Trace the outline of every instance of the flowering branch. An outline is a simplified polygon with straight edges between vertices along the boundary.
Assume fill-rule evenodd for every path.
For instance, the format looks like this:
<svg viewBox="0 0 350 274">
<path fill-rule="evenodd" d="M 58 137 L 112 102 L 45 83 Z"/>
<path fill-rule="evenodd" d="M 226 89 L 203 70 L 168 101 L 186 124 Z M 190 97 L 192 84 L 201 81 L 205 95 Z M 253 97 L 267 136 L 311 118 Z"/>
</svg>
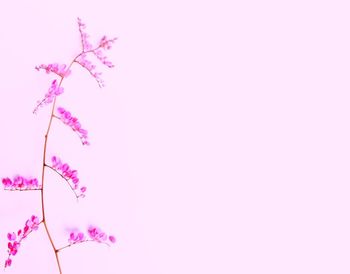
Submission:
<svg viewBox="0 0 350 274">
<path fill-rule="evenodd" d="M 95 71 L 96 66 L 92 64 L 89 60 L 86 59 L 88 53 L 92 53 L 100 62 L 110 68 L 115 66 L 107 58 L 103 53 L 103 50 L 107 50 L 111 49 L 112 45 L 117 39 L 117 38 L 108 39 L 105 35 L 100 40 L 97 46 L 92 50 L 92 44 L 88 41 L 89 35 L 85 32 L 86 26 L 81 20 L 82 19 L 78 18 L 78 25 L 81 39 L 82 49 L 81 54 L 76 57 L 74 61 L 80 65 L 88 71 L 90 75 L 94 77 L 98 84 L 101 89 L 104 85 L 104 81 L 101 78 L 101 73 Z"/>
<path fill-rule="evenodd" d="M 41 183 L 36 179 L 27 179 L 21 176 L 16 176 L 12 181 L 9 177 L 1 179 L 5 190 L 14 191 L 19 191 L 40 190 L 41 196 L 41 203 L 42 219 L 39 223 L 38 217 L 33 215 L 26 223 L 24 229 L 20 230 L 16 233 L 9 233 L 7 237 L 9 241 L 8 246 L 8 257 L 5 262 L 5 268 L 11 266 L 12 262 L 11 256 L 16 255 L 23 239 L 24 239 L 33 231 L 37 230 L 42 222 L 55 255 L 58 269 L 60 274 L 62 274 L 62 271 L 58 254 L 62 250 L 75 244 L 92 241 L 109 245 L 108 241 L 115 244 L 116 240 L 112 235 L 108 236 L 98 228 L 93 226 L 89 227 L 87 233 L 89 238 L 86 237 L 84 233 L 71 232 L 68 245 L 57 249 L 52 238 L 47 222 L 45 206 L 45 172 L 46 168 L 53 170 L 65 180 L 77 198 L 85 196 L 86 186 L 80 187 L 76 169 L 72 170 L 67 163 L 63 163 L 58 157 L 52 156 L 52 165 L 46 164 L 48 140 L 51 129 L 53 118 L 59 119 L 65 124 L 69 126 L 78 135 L 81 140 L 83 145 L 88 145 L 87 134 L 87 130 L 81 128 L 80 123 L 77 118 L 72 116 L 70 112 L 61 107 L 56 109 L 56 105 L 57 97 L 65 91 L 62 85 L 64 79 L 70 75 L 73 64 L 78 64 L 89 72 L 95 79 L 101 88 L 103 85 L 103 81 L 100 77 L 101 73 L 95 71 L 96 66 L 86 59 L 87 55 L 93 55 L 105 66 L 112 68 L 113 64 L 109 61 L 103 53 L 103 50 L 109 50 L 116 39 L 108 39 L 104 35 L 94 49 L 88 39 L 89 35 L 85 31 L 86 25 L 78 17 L 78 26 L 82 45 L 82 49 L 68 65 L 55 63 L 46 65 L 42 64 L 34 68 L 39 71 L 44 69 L 47 74 L 54 73 L 59 79 L 53 80 L 44 98 L 38 101 L 33 111 L 36 114 L 40 108 L 52 103 L 51 113 L 49 119 L 44 141 L 43 152 L 41 178 Z M 57 115 L 54 114 L 57 109 Z"/>
<path fill-rule="evenodd" d="M 12 262 L 11 256 L 15 256 L 18 252 L 19 246 L 20 248 L 21 243 L 28 235 L 37 230 L 39 226 L 43 221 L 39 221 L 38 217 L 34 215 L 31 218 L 26 221 L 25 225 L 23 230 L 19 229 L 17 233 L 12 232 L 7 234 L 7 237 L 9 241 L 8 244 L 8 257 L 5 262 L 5 268 L 11 266 Z M 18 238 L 19 240 L 16 239 Z"/>
<path fill-rule="evenodd" d="M 70 188 L 73 192 L 75 196 L 77 199 L 78 200 L 80 196 L 77 195 L 74 189 L 71 185 L 69 181 L 60 173 L 57 170 L 50 166 L 45 164 L 45 168 L 46 167 L 52 170 L 57 174 L 63 178 L 67 183 Z"/>
<path fill-rule="evenodd" d="M 110 246 L 109 242 L 111 243 L 115 243 L 116 241 L 115 237 L 113 235 L 107 236 L 107 234 L 103 232 L 100 228 L 94 226 L 90 226 L 87 231 L 88 237 L 90 238 L 87 238 L 83 232 L 71 232 L 70 235 L 69 240 L 69 244 L 65 246 L 58 249 L 58 251 L 59 251 L 77 244 L 89 242 L 95 242 L 103 244 Z"/>
<path fill-rule="evenodd" d="M 66 110 L 62 107 L 58 107 L 57 110 L 59 116 L 54 115 L 54 119 L 55 118 L 61 121 L 65 124 L 71 127 L 71 128 L 79 137 L 80 138 L 83 145 L 87 145 L 91 144 L 86 140 L 88 139 L 87 132 L 88 131 L 82 128 L 80 123 L 76 117 L 72 116 L 70 112 Z"/>
<path fill-rule="evenodd" d="M 55 64 L 50 64 L 48 65 L 42 64 L 38 66 L 35 67 L 35 69 L 39 71 L 40 70 L 42 69 L 46 71 L 47 74 L 51 73 L 51 72 L 61 77 L 67 77 L 70 75 L 71 71 L 70 68 L 69 70 L 65 64 L 61 64 L 53 63 Z"/>
<path fill-rule="evenodd" d="M 17 191 L 21 192 L 26 191 L 37 191 L 42 189 L 43 188 L 29 189 L 21 189 L 17 188 L 13 189 L 6 189 L 6 188 L 3 190 L 8 191 Z"/>
<path fill-rule="evenodd" d="M 88 240 L 84 240 L 79 242 L 75 242 L 62 247 L 57 249 L 57 252 L 59 252 L 64 249 L 71 247 L 78 244 L 89 242 L 93 242 L 93 240 L 86 239 Z M 109 246 L 108 243 L 107 245 Z"/>
<path fill-rule="evenodd" d="M 4 186 L 4 190 L 11 191 L 22 191 L 37 190 L 41 190 L 42 188 L 37 179 L 35 178 L 28 179 L 21 176 L 15 176 L 12 181 L 11 179 L 7 177 L 2 179 L 2 183 Z"/>
<path fill-rule="evenodd" d="M 62 79 L 59 85 L 57 85 L 57 80 L 54 80 L 51 84 L 51 85 L 48 91 L 45 95 L 44 99 L 37 101 L 37 105 L 33 111 L 34 114 L 36 114 L 39 108 L 49 104 L 53 102 L 56 97 L 57 96 L 63 93 L 64 89 L 61 86 Z M 62 78 L 63 80 L 63 77 Z"/>
<path fill-rule="evenodd" d="M 95 226 L 90 226 L 87 231 L 87 232 L 89 238 L 86 237 L 84 233 L 79 231 L 77 232 L 71 232 L 68 240 L 69 244 L 65 246 L 58 249 L 56 250 L 59 251 L 77 244 L 89 242 L 95 242 L 103 244 L 110 246 L 109 242 L 111 243 L 115 243 L 116 241 L 115 237 L 113 235 L 107 236 L 107 234 L 105 233 L 99 228 Z"/>
</svg>

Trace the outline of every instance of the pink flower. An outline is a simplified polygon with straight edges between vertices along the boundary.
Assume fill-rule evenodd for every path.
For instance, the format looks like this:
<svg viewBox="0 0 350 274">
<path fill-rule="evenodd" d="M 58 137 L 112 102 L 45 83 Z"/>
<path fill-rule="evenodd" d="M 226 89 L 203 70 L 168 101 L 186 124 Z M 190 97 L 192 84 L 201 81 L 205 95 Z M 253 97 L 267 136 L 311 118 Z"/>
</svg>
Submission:
<svg viewBox="0 0 350 274">
<path fill-rule="evenodd" d="M 81 38 L 81 40 L 83 51 L 91 50 L 92 46 L 90 42 L 86 39 L 90 37 L 89 36 L 85 31 L 86 27 L 85 22 L 84 24 L 80 18 L 77 18 L 79 30 Z"/>
<path fill-rule="evenodd" d="M 86 140 L 88 139 L 87 130 L 86 130 L 82 128 L 80 123 L 76 117 L 72 116 L 72 114 L 68 111 L 61 107 L 59 107 L 57 108 L 58 116 L 55 117 L 59 119 L 63 122 L 63 123 L 71 127 L 72 130 L 77 133 L 83 145 L 89 145 L 89 142 Z"/>
<path fill-rule="evenodd" d="M 52 64 L 47 64 L 49 65 L 42 64 L 38 66 L 35 67 L 36 70 L 44 69 L 48 75 L 51 71 L 52 72 L 63 78 L 69 76 L 71 72 L 67 67 L 68 66 L 64 64 L 60 64 L 54 63 Z"/>
<path fill-rule="evenodd" d="M 78 173 L 77 170 L 72 170 L 68 164 L 67 163 L 63 163 L 59 157 L 55 156 L 54 155 L 51 159 L 52 163 L 52 166 L 47 166 L 54 170 L 64 178 L 78 199 L 79 197 L 84 198 L 85 196 L 85 192 L 87 188 L 85 186 L 81 187 L 79 187 L 79 178 L 77 177 Z"/>
<path fill-rule="evenodd" d="M 103 36 L 95 47 L 91 46 L 93 45 L 86 39 L 90 36 L 85 32 L 86 26 L 81 20 L 82 19 L 78 18 L 78 25 L 81 38 L 82 48 L 82 52 L 74 61 L 79 64 L 88 71 L 90 75 L 94 77 L 100 87 L 104 87 L 104 83 L 100 76 L 101 76 L 101 73 L 96 71 L 96 66 L 93 64 L 86 58 L 89 53 L 93 54 L 100 62 L 110 68 L 114 67 L 111 61 L 110 62 L 104 54 L 103 51 L 111 49 L 112 45 L 116 40 L 117 38 L 108 39 L 107 36 Z"/>
<path fill-rule="evenodd" d="M 41 185 L 39 184 L 38 179 L 34 178 L 25 178 L 21 176 L 15 176 L 12 181 L 10 178 L 3 178 L 2 181 L 5 190 L 37 190 L 41 189 Z"/>
<path fill-rule="evenodd" d="M 7 259 L 5 262 L 5 268 L 8 267 L 10 267 L 12 263 L 12 260 L 11 259 Z"/>
<path fill-rule="evenodd" d="M 14 233 L 8 233 L 7 237 L 9 241 L 15 241 L 16 239 L 16 233 L 12 232 Z"/>
<path fill-rule="evenodd" d="M 103 36 L 100 41 L 99 44 L 99 46 L 93 52 L 94 54 L 101 62 L 103 64 L 110 68 L 114 67 L 114 66 L 107 58 L 103 53 L 103 50 L 107 50 L 111 49 L 112 45 L 117 39 L 118 38 L 109 39 L 108 40 L 106 36 Z"/>
<path fill-rule="evenodd" d="M 115 237 L 111 235 L 109 236 L 99 228 L 95 226 L 89 226 L 88 231 L 87 229 L 87 234 L 89 238 L 87 238 L 83 232 L 79 231 L 75 231 L 71 232 L 68 241 L 70 245 L 71 245 L 83 242 L 92 241 L 109 245 L 108 242 L 113 243 L 117 242 Z"/>
<path fill-rule="evenodd" d="M 24 229 L 22 230 L 18 230 L 17 234 L 13 232 L 12 233 L 8 233 L 7 237 L 9 241 L 8 244 L 8 257 L 5 262 L 5 268 L 11 266 L 12 262 L 11 256 L 15 256 L 18 252 L 19 248 L 21 245 L 22 240 L 26 238 L 30 233 L 37 230 L 39 226 L 40 222 L 38 217 L 34 215 L 32 215 L 25 223 Z"/>
<path fill-rule="evenodd" d="M 84 233 L 80 232 L 72 232 L 71 231 L 70 236 L 69 240 L 68 240 L 70 244 L 75 244 L 80 242 L 84 242 L 86 240 L 85 237 Z"/>
<path fill-rule="evenodd" d="M 108 40 L 106 36 L 103 36 L 100 40 L 99 44 L 99 48 L 105 49 L 107 50 L 111 49 L 112 45 L 117 39 L 118 38 L 109 39 Z"/>
<path fill-rule="evenodd" d="M 89 226 L 88 230 L 88 234 L 91 240 L 94 241 L 101 243 L 107 243 L 108 239 L 111 243 L 115 243 L 116 242 L 116 238 L 112 235 L 109 236 L 99 228 L 95 226 Z"/>
<path fill-rule="evenodd" d="M 96 66 L 92 64 L 89 60 L 86 59 L 86 53 L 82 54 L 78 57 L 76 58 L 75 62 L 79 64 L 89 72 L 92 77 L 96 80 L 100 88 L 104 86 L 104 82 L 102 78 L 100 77 L 102 74 L 101 72 L 97 72 L 96 70 Z"/>
<path fill-rule="evenodd" d="M 55 97 L 63 93 L 64 90 L 63 87 L 58 86 L 57 84 L 57 80 L 54 80 L 51 84 L 51 85 L 48 91 L 45 95 L 44 99 L 40 100 L 42 101 L 37 101 L 37 105 L 34 110 L 33 113 L 35 113 L 38 111 L 39 107 L 43 107 L 45 105 L 52 103 Z"/>
<path fill-rule="evenodd" d="M 112 235 L 111 236 L 110 234 L 109 239 L 111 243 L 115 243 L 116 242 L 116 238 Z"/>
<path fill-rule="evenodd" d="M 26 225 L 24 229 L 25 232 L 27 226 L 29 228 L 32 230 L 35 231 L 38 229 L 39 225 L 40 221 L 39 223 L 39 219 L 38 217 L 33 215 L 31 218 L 26 221 Z"/>
</svg>

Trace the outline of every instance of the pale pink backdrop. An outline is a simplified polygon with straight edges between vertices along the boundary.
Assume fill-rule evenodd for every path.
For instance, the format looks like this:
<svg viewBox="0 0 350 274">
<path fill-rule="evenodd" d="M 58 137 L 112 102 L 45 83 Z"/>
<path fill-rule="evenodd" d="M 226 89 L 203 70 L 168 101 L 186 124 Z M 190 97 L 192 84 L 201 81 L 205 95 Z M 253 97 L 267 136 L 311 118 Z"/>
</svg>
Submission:
<svg viewBox="0 0 350 274">
<path fill-rule="evenodd" d="M 1 131 L 0 154 L 0 178 L 17 174 L 39 176 L 44 132 L 47 124 L 49 107 L 40 110 L 37 116 L 31 114 L 37 99 L 42 98 L 52 78 L 33 69 L 38 63 L 67 62 L 78 52 L 79 40 L 76 24 L 77 15 L 84 19 L 93 38 L 97 39 L 104 34 L 118 36 L 118 41 L 109 55 L 117 69 L 103 72 L 107 86 L 102 91 L 85 72 L 74 66 L 72 75 L 64 84 L 66 91 L 59 99 L 59 104 L 70 109 L 90 132 L 91 147 L 82 147 L 74 133 L 58 123 L 54 123 L 49 143 L 49 155 L 57 154 L 79 170 L 80 176 L 88 187 L 87 198 L 77 204 L 71 192 L 53 173 L 48 176 L 47 204 L 48 224 L 58 245 L 64 245 L 69 228 L 82 228 L 92 223 L 115 235 L 119 241 L 111 249 L 101 245 L 87 244 L 68 249 L 61 254 L 63 273 L 181 274 L 185 273 L 240 274 L 350 273 L 350 267 L 350 95 L 350 22 L 348 1 L 106 1 L 3 1 L 0 5 L 0 121 Z M 0 263 L 6 259 L 6 232 L 20 228 L 31 214 L 39 214 L 39 193 L 12 193 L 0 191 Z M 57 273 L 54 256 L 42 228 L 24 242 L 8 273 Z"/>
</svg>

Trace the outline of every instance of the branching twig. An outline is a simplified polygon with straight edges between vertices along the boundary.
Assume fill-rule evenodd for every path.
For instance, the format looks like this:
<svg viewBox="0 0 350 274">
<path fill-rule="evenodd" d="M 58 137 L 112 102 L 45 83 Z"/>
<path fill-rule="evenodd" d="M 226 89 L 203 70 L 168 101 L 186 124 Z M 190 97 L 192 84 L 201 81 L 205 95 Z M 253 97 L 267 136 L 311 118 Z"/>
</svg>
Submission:
<svg viewBox="0 0 350 274">
<path fill-rule="evenodd" d="M 71 185 L 68 179 L 67 179 L 60 173 L 55 169 L 52 167 L 46 164 L 43 166 L 47 167 L 52 170 L 56 173 L 66 181 L 70 188 L 73 192 L 77 199 L 78 202 L 79 197 L 75 192 L 74 188 Z"/>
</svg>

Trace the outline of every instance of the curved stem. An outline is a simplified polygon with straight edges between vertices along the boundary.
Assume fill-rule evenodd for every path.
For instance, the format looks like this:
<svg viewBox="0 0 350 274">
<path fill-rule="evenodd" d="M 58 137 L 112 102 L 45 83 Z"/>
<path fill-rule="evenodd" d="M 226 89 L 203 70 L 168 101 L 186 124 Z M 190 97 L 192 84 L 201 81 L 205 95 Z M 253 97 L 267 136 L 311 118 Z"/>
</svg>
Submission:
<svg viewBox="0 0 350 274">
<path fill-rule="evenodd" d="M 52 170 L 64 179 L 67 183 L 70 188 L 73 192 L 77 199 L 77 201 L 79 197 L 75 192 L 73 188 L 67 179 L 60 173 L 55 169 L 54 168 L 50 166 L 45 164 L 45 166 L 51 169 Z"/>
<path fill-rule="evenodd" d="M 3 190 L 8 191 L 34 191 L 41 190 L 41 188 L 26 189 L 15 188 L 13 189 L 6 189 L 6 188 Z"/>
<path fill-rule="evenodd" d="M 57 252 L 58 252 L 64 249 L 72 246 L 77 244 L 89 242 L 96 242 L 93 240 L 82 240 L 84 241 L 74 242 L 70 244 L 65 246 L 58 249 L 57 248 Z M 99 242 L 108 246 L 110 246 L 108 243 L 104 242 Z"/>
<path fill-rule="evenodd" d="M 55 97 L 53 103 L 50 117 L 45 137 L 43 152 L 42 173 L 41 203 L 42 213 L 42 220 L 51 245 L 54 251 L 59 271 L 60 274 L 62 274 L 62 271 L 58 255 L 58 252 L 56 248 L 51 235 L 48 228 L 47 224 L 45 211 L 44 196 L 44 184 L 45 172 L 46 154 L 48 139 L 54 114 L 54 113 L 56 102 L 57 97 Z M 75 61 L 82 53 L 79 53 L 73 60 L 68 67 L 67 70 L 69 70 L 74 63 Z M 64 79 L 64 77 L 61 77 L 58 87 L 60 87 L 61 86 Z"/>
<path fill-rule="evenodd" d="M 18 242 L 18 244 L 22 244 L 21 243 L 24 238 L 23 236 Z M 7 259 L 8 261 L 12 255 L 9 251 L 9 253 Z M 34 230 L 33 230 L 29 231 L 29 232 L 26 236 L 26 237 L 31 234 Z M 38 225 L 39 226 L 42 222 L 43 224 L 43 220 L 39 222 Z M 4 270 L 5 272 L 6 266 L 6 265 L 5 263 Z"/>
<path fill-rule="evenodd" d="M 72 128 L 73 132 L 75 132 L 75 133 L 80 139 L 83 146 L 84 144 L 84 143 L 81 139 L 80 135 L 79 135 L 78 131 Z M 53 115 L 53 119 L 54 118 L 60 121 L 64 124 L 65 124 L 60 117 L 59 117 L 55 115 Z"/>
<path fill-rule="evenodd" d="M 70 247 L 79 243 L 90 242 L 93 240 L 86 240 L 79 242 L 75 242 L 65 246 L 58 249 L 57 248 L 57 252 L 58 252 L 66 248 Z"/>
<path fill-rule="evenodd" d="M 57 252 L 46 222 L 45 208 L 44 199 L 44 181 L 45 171 L 46 151 L 47 147 L 48 135 L 50 131 L 53 115 L 54 110 L 56 101 L 55 97 L 53 104 L 50 118 L 48 128 L 45 135 L 44 150 L 43 155 L 42 176 L 42 180 L 41 199 L 42 213 L 43 223 L 50 242 L 53 249 L 55 253 L 57 264 L 59 269 L 59 273 L 62 274 L 60 263 Z M 63 79 L 63 77 L 60 82 L 61 85 Z"/>
<path fill-rule="evenodd" d="M 95 76 L 97 75 L 94 75 L 94 73 L 82 64 L 78 61 L 77 60 L 73 61 L 75 62 L 81 66 L 83 68 L 89 72 L 89 73 L 95 80 L 98 84 L 101 89 L 103 86 L 102 82 L 99 80 L 100 79 Z"/>
</svg>

